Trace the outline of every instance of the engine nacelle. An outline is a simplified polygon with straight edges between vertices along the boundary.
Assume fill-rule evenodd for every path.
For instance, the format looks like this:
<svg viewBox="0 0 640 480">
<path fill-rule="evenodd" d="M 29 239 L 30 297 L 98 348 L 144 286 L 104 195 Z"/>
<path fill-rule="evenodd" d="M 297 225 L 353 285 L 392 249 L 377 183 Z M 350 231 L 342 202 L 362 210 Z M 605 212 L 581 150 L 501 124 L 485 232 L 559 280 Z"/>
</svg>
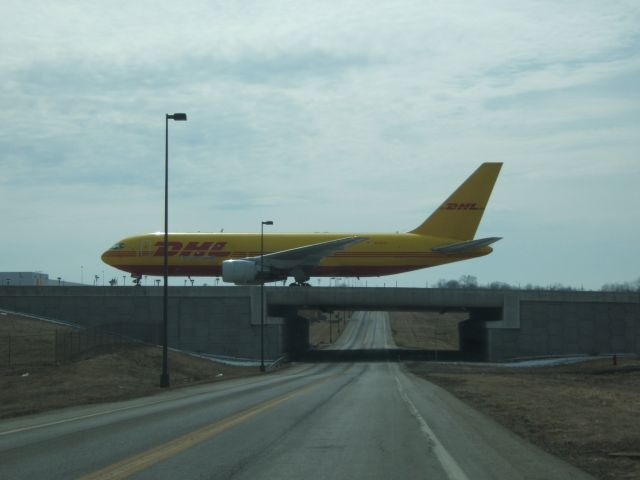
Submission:
<svg viewBox="0 0 640 480">
<path fill-rule="evenodd" d="M 222 275 L 223 281 L 239 284 L 249 284 L 256 283 L 259 270 L 259 265 L 252 261 L 246 260 L 226 260 L 222 262 Z"/>
</svg>

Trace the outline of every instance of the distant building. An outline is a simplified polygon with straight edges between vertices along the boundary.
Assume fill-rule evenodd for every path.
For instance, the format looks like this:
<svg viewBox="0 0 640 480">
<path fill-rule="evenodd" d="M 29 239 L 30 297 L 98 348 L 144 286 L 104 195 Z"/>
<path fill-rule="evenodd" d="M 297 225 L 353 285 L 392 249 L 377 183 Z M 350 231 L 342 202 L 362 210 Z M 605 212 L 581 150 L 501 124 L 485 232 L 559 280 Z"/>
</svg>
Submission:
<svg viewBox="0 0 640 480">
<path fill-rule="evenodd" d="M 37 272 L 0 272 L 0 284 L 3 286 L 59 286 L 57 285 L 66 286 L 74 286 L 79 285 L 78 283 L 68 282 L 61 279 L 50 279 L 48 274 Z"/>
</svg>

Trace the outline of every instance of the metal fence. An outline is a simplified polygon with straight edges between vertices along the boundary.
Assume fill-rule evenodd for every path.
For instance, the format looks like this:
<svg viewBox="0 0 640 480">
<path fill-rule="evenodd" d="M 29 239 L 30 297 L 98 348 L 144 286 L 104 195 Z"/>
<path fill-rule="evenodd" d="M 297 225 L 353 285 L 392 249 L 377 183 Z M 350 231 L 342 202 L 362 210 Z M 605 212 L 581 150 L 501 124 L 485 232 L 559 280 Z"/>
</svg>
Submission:
<svg viewBox="0 0 640 480">
<path fill-rule="evenodd" d="M 78 360 L 85 356 L 89 356 L 115 345 L 138 343 L 134 339 L 124 336 L 95 329 L 87 329 L 75 331 L 58 331 L 54 334 L 22 335 L 10 335 L 0 336 L 0 367 L 24 366 L 55 365 Z"/>
</svg>

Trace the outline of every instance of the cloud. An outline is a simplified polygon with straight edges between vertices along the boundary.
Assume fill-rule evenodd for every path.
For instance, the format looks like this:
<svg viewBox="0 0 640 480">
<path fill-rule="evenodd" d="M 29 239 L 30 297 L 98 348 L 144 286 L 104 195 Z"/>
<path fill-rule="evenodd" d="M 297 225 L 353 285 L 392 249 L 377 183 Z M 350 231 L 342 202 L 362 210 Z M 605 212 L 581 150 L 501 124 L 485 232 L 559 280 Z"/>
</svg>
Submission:
<svg viewBox="0 0 640 480">
<path fill-rule="evenodd" d="M 616 195 L 629 205 L 638 199 L 626 179 L 638 179 L 638 80 L 640 73 L 639 6 L 633 1 L 505 2 L 430 2 L 407 0 L 374 5 L 363 0 L 348 2 L 255 1 L 239 2 L 91 2 L 4 2 L 0 9 L 0 70 L 4 90 L 0 102 L 5 119 L 0 135 L 0 184 L 5 213 L 24 238 L 52 225 L 48 220 L 64 210 L 77 223 L 100 222 L 100 234 L 112 241 L 132 230 L 158 229 L 156 206 L 163 186 L 164 113 L 185 111 L 190 120 L 170 123 L 170 172 L 174 225 L 183 229 L 254 228 L 257 217 L 276 216 L 278 228 L 290 230 L 394 230 L 416 226 L 481 160 L 506 161 L 492 207 L 509 222 L 520 217 L 578 224 L 557 208 L 569 191 L 577 199 L 591 198 L 581 186 L 606 175 L 608 189 L 598 190 L 600 196 Z M 541 194 L 539 182 L 559 178 L 558 187 Z M 595 208 L 593 223 L 612 221 L 605 209 Z M 94 257 L 100 241 L 87 239 L 83 248 Z"/>
</svg>

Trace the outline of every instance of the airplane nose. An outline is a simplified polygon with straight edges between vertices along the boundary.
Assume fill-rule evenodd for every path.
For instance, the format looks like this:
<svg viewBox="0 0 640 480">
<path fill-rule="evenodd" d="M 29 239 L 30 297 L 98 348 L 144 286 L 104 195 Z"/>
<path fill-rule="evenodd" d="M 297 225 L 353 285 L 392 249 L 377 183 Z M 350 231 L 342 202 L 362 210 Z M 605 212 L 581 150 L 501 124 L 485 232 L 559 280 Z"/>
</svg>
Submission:
<svg viewBox="0 0 640 480">
<path fill-rule="evenodd" d="M 105 263 L 111 266 L 111 264 L 108 257 L 109 257 L 110 250 L 106 250 L 101 256 L 101 260 Z"/>
<path fill-rule="evenodd" d="M 103 253 L 101 256 L 102 261 L 107 264 L 111 266 L 116 266 L 118 257 L 124 253 L 123 250 L 125 247 L 125 241 L 120 241 L 114 245 Z"/>
</svg>

